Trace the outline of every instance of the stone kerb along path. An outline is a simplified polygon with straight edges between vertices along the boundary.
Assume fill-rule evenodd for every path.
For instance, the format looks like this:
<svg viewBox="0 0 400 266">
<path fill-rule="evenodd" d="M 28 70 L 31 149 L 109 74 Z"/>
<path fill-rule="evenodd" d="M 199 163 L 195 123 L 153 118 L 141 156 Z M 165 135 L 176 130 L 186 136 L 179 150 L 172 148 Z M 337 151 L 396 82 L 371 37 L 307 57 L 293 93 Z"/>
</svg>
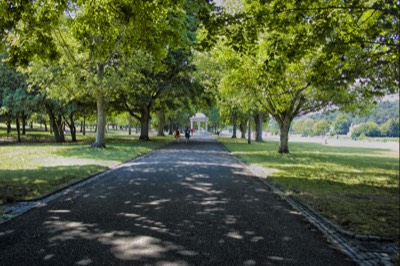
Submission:
<svg viewBox="0 0 400 266">
<path fill-rule="evenodd" d="M 307 221 L 300 211 L 293 208 L 250 171 L 248 167 L 230 155 L 220 144 L 208 137 L 193 137 L 190 143 L 175 143 L 117 167 L 42 200 L 28 212 L 0 225 L 0 261 L 6 265 L 41 265 L 45 264 L 84 265 L 233 265 L 354 265 L 355 258 L 331 243 Z"/>
</svg>

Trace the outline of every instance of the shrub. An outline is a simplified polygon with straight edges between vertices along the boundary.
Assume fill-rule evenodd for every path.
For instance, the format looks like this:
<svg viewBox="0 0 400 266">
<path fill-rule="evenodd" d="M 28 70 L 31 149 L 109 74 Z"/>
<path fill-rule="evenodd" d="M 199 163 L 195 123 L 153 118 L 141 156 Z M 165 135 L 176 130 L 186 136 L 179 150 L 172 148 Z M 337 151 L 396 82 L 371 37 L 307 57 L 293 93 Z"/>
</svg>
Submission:
<svg viewBox="0 0 400 266">
<path fill-rule="evenodd" d="M 400 136 L 399 131 L 399 118 L 396 119 L 392 118 L 382 125 L 381 130 L 383 136 L 392 137 L 398 137 Z"/>
<path fill-rule="evenodd" d="M 351 133 L 352 138 L 358 138 L 362 135 L 364 135 L 367 137 L 380 137 L 381 135 L 381 131 L 380 127 L 374 122 L 370 121 L 369 122 L 363 123 L 353 130 L 352 135 Z"/>
</svg>

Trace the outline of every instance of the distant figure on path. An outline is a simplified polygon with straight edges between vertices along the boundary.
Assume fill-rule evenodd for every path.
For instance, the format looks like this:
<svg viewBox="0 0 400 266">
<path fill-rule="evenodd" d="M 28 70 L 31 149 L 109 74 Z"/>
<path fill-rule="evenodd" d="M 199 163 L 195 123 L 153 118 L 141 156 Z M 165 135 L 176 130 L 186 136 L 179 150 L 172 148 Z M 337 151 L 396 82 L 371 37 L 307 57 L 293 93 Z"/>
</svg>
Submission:
<svg viewBox="0 0 400 266">
<path fill-rule="evenodd" d="M 186 128 L 185 133 L 186 144 L 187 143 L 189 143 L 190 136 L 191 132 L 189 128 Z"/>
<path fill-rule="evenodd" d="M 180 138 L 180 133 L 178 128 L 177 130 L 176 128 L 175 133 L 176 142 L 179 142 Z"/>
</svg>

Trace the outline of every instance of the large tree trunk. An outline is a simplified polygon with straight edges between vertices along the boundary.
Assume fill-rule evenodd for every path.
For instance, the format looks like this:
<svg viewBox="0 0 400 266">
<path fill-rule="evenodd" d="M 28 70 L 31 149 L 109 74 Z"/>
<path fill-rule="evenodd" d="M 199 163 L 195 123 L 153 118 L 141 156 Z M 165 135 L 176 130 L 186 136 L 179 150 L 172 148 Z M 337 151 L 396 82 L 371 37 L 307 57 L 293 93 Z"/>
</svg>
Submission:
<svg viewBox="0 0 400 266">
<path fill-rule="evenodd" d="M 234 113 L 232 114 L 233 124 L 233 133 L 231 138 L 237 138 L 236 134 L 237 128 L 237 117 L 236 113 Z"/>
<path fill-rule="evenodd" d="M 165 136 L 164 131 L 165 118 L 165 114 L 163 110 L 162 110 L 158 112 L 158 118 L 159 122 L 158 127 L 158 136 Z"/>
<path fill-rule="evenodd" d="M 54 134 L 55 140 L 57 143 L 61 143 L 65 142 L 64 130 L 63 127 L 62 123 L 62 119 L 61 115 L 56 115 L 54 112 L 54 111 L 50 105 L 46 105 L 46 107 L 50 120 L 51 130 Z"/>
<path fill-rule="evenodd" d="M 262 136 L 262 127 L 263 117 L 262 113 L 256 112 L 254 114 L 256 136 L 255 139 L 256 142 L 261 142 L 263 141 Z"/>
<path fill-rule="evenodd" d="M 150 114 L 148 110 L 146 109 L 142 109 L 141 112 L 141 117 L 140 121 L 141 125 L 141 133 L 139 139 L 139 140 L 144 141 L 148 141 L 150 140 L 149 135 L 149 126 Z"/>
<path fill-rule="evenodd" d="M 107 108 L 107 104 L 104 93 L 100 90 L 98 90 L 95 95 L 97 108 L 97 119 L 96 134 L 96 138 L 95 142 L 90 146 L 93 148 L 106 148 L 105 141 L 105 132 L 106 122 Z M 102 82 L 104 75 L 104 64 L 98 63 L 97 66 L 97 76 L 100 83 Z"/>
<path fill-rule="evenodd" d="M 19 117 L 17 115 L 16 121 L 17 137 L 17 141 L 20 142 L 21 142 L 21 138 L 20 125 Z"/>
<path fill-rule="evenodd" d="M 96 94 L 97 114 L 96 136 L 96 138 L 95 142 L 90 146 L 93 148 L 106 148 L 105 141 L 105 134 L 107 107 L 106 101 L 104 95 L 100 90 Z"/>
<path fill-rule="evenodd" d="M 280 120 L 277 120 L 280 127 L 280 143 L 278 152 L 282 154 L 288 154 L 289 152 L 288 142 L 289 136 L 289 131 L 291 123 L 293 119 L 294 118 L 285 118 L 285 119 L 278 121 Z"/>
<path fill-rule="evenodd" d="M 65 142 L 65 140 L 64 129 L 61 115 L 54 115 L 53 113 L 54 116 L 52 120 L 53 120 L 52 129 L 53 127 L 53 132 L 55 137 L 55 141 L 59 143 L 61 143 Z"/>
<path fill-rule="evenodd" d="M 246 120 L 242 120 L 240 123 L 239 128 L 241 132 L 241 138 L 245 139 L 246 137 L 245 138 L 247 127 L 247 122 Z"/>
</svg>

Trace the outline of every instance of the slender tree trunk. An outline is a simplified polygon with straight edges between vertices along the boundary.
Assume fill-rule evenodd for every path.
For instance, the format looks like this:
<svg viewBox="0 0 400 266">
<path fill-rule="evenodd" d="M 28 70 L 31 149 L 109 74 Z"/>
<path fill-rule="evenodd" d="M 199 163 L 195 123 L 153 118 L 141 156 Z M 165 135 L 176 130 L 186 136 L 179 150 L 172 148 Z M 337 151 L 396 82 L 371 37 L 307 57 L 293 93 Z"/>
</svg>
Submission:
<svg viewBox="0 0 400 266">
<path fill-rule="evenodd" d="M 280 128 L 280 143 L 278 152 L 282 154 L 288 154 L 289 152 L 288 142 L 289 136 L 289 131 L 291 123 L 293 119 L 294 118 L 285 118 L 284 120 L 278 121 Z"/>
<path fill-rule="evenodd" d="M 131 135 L 132 131 L 131 133 L 132 123 L 133 125 L 132 117 L 129 113 L 128 115 L 129 129 L 129 135 Z"/>
<path fill-rule="evenodd" d="M 76 133 L 76 127 L 73 121 L 72 122 L 71 126 L 70 124 L 70 128 L 71 134 L 72 142 L 77 142 Z"/>
<path fill-rule="evenodd" d="M 261 142 L 263 141 L 262 136 L 262 127 L 263 117 L 262 113 L 256 112 L 254 113 L 255 127 L 255 131 L 256 135 L 255 140 L 257 142 Z"/>
<path fill-rule="evenodd" d="M 22 135 L 26 135 L 26 116 L 24 112 L 23 111 L 21 116 L 22 118 Z"/>
<path fill-rule="evenodd" d="M 140 121 L 141 125 L 141 133 L 139 139 L 139 140 L 144 141 L 148 141 L 150 140 L 149 135 L 149 125 L 150 115 L 148 110 L 146 109 L 142 109 L 141 112 L 141 117 Z"/>
<path fill-rule="evenodd" d="M 44 121 L 45 132 L 49 131 L 48 130 L 47 123 L 48 122 Z"/>
<path fill-rule="evenodd" d="M 169 131 L 168 135 L 173 135 L 174 130 L 173 127 L 173 119 L 170 119 L 169 126 Z"/>
<path fill-rule="evenodd" d="M 252 125 L 251 123 L 252 119 L 251 114 L 250 112 L 249 119 L 248 134 L 248 144 L 251 144 L 251 133 Z"/>
<path fill-rule="evenodd" d="M 97 113 L 96 137 L 96 138 L 95 142 L 90 146 L 93 148 L 106 148 L 105 141 L 106 120 L 106 101 L 103 93 L 99 91 L 96 95 Z"/>
<path fill-rule="evenodd" d="M 20 142 L 21 142 L 21 138 L 20 125 L 19 117 L 17 115 L 16 121 L 17 137 L 17 141 Z"/>
<path fill-rule="evenodd" d="M 158 134 L 156 135 L 161 136 L 165 136 L 164 131 L 165 115 L 163 110 L 159 111 L 158 114 L 159 121 L 158 128 Z"/>
<path fill-rule="evenodd" d="M 70 129 L 70 131 L 72 142 L 77 142 L 76 133 L 76 128 L 74 120 L 73 113 L 71 113 L 68 117 L 69 121 L 67 123 Z"/>
<path fill-rule="evenodd" d="M 239 128 L 241 132 L 241 138 L 245 139 L 245 136 L 247 128 L 247 122 L 246 120 L 242 120 L 239 125 Z"/>
<path fill-rule="evenodd" d="M 82 133 L 84 137 L 86 134 L 86 121 L 85 116 L 83 116 L 82 127 Z"/>
<path fill-rule="evenodd" d="M 11 118 L 9 117 L 7 117 L 7 122 L 6 120 L 7 128 L 7 134 L 8 136 L 11 132 Z"/>
<path fill-rule="evenodd" d="M 236 134 L 237 128 L 237 117 L 236 113 L 234 113 L 232 114 L 233 124 L 233 133 L 231 138 L 237 138 Z"/>
</svg>

